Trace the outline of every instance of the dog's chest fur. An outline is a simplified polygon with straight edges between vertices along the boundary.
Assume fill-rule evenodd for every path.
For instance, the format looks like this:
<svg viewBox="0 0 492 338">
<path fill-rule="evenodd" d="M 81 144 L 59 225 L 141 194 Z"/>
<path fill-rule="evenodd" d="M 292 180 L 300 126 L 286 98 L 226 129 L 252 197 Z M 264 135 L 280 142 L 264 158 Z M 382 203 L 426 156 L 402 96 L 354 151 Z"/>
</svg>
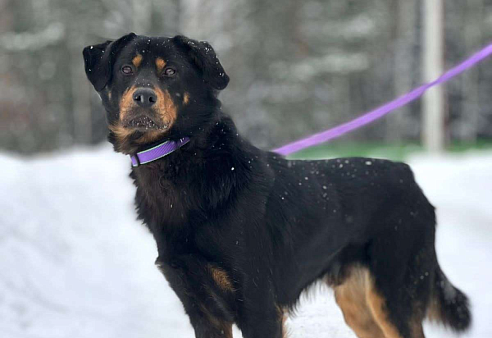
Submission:
<svg viewBox="0 0 492 338">
<path fill-rule="evenodd" d="M 245 187 L 251 183 L 250 172 L 256 169 L 244 159 L 233 157 L 227 146 L 237 147 L 236 141 L 227 143 L 222 139 L 231 136 L 224 127 L 219 124 L 216 129 L 220 131 L 219 135 L 212 130 L 205 147 L 198 144 L 201 140 L 192 140 L 189 144 L 160 160 L 133 169 L 131 175 L 137 188 L 135 202 L 138 216 L 146 225 L 153 234 L 159 247 L 179 247 L 182 254 L 188 251 L 196 253 L 201 246 L 208 254 L 216 248 L 227 246 L 227 242 L 236 242 L 236 235 L 229 233 L 234 227 L 225 227 L 224 217 L 228 217 L 235 204 L 236 198 Z M 220 239 L 221 243 L 199 243 L 201 238 L 207 238 L 207 241 Z M 230 222 L 240 223 L 239 216 Z M 211 137 L 214 142 L 209 142 Z"/>
<path fill-rule="evenodd" d="M 133 169 L 131 175 L 137 188 L 135 202 L 139 218 L 144 221 L 151 231 L 156 231 L 158 226 L 164 226 L 168 227 L 177 226 L 188 221 L 188 211 L 192 206 L 192 202 L 196 197 L 196 188 L 192 187 L 187 180 L 179 180 L 181 175 L 187 177 L 190 175 L 189 170 L 189 164 L 182 163 L 183 154 L 179 149 L 174 159 L 169 161 L 160 161 Z"/>
</svg>

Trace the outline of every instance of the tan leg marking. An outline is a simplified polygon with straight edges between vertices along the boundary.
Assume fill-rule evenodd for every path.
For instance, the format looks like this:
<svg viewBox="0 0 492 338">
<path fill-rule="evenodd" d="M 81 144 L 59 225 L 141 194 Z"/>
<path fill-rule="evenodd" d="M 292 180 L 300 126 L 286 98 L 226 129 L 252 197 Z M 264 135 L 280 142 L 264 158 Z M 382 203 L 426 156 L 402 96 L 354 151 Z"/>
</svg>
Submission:
<svg viewBox="0 0 492 338">
<path fill-rule="evenodd" d="M 412 337 L 415 338 L 425 338 L 425 335 L 423 329 L 422 323 L 420 320 L 420 323 L 416 323 L 416 324 L 412 326 Z"/>
<path fill-rule="evenodd" d="M 431 299 L 427 309 L 427 319 L 432 322 L 439 323 L 442 321 L 441 316 L 441 308 L 439 302 L 433 297 L 431 297 Z"/>
<path fill-rule="evenodd" d="M 138 69 L 141 63 L 143 58 L 142 55 L 138 54 L 132 59 L 132 61 L 133 65 Z"/>
<path fill-rule="evenodd" d="M 189 103 L 189 93 L 186 92 L 183 97 L 183 104 L 186 105 Z"/>
<path fill-rule="evenodd" d="M 369 307 L 374 318 L 383 332 L 385 338 L 402 338 L 398 330 L 389 320 L 388 312 L 386 304 L 386 301 L 382 295 L 376 290 L 374 281 L 368 272 L 367 279 L 366 298 L 368 306 Z"/>
<path fill-rule="evenodd" d="M 214 319 L 211 320 L 211 322 L 218 330 L 222 337 L 227 338 L 233 338 L 232 325 L 232 323 L 230 323 L 223 321 L 218 320 L 214 318 Z"/>
<path fill-rule="evenodd" d="M 229 277 L 225 271 L 223 269 L 209 265 L 208 268 L 214 281 L 219 288 L 225 291 L 234 291 L 234 289 L 231 281 Z"/>
<path fill-rule="evenodd" d="M 159 57 L 157 58 L 156 58 L 155 62 L 157 70 L 157 73 L 160 74 L 166 65 L 166 61 Z"/>
<path fill-rule="evenodd" d="M 212 325 L 214 327 L 218 330 L 222 337 L 227 338 L 233 338 L 232 327 L 232 323 L 227 322 L 219 319 L 212 315 L 203 305 L 204 304 L 199 304 L 200 308 L 209 321 Z"/>
<path fill-rule="evenodd" d="M 287 316 L 288 318 L 287 311 L 282 308 L 279 306 L 277 306 L 277 311 L 281 321 L 282 338 L 288 338 L 288 330 L 286 324 Z"/>
<path fill-rule="evenodd" d="M 366 301 L 366 292 L 369 273 L 367 269 L 360 267 L 354 267 L 349 272 L 348 276 L 341 285 L 334 287 L 336 301 L 343 313 L 346 322 L 359 338 L 385 338 L 383 332 L 376 322 Z"/>
<path fill-rule="evenodd" d="M 220 330 L 222 334 L 223 331 L 223 337 L 226 338 L 233 338 L 232 328 L 232 324 L 224 322 L 221 322 Z"/>
<path fill-rule="evenodd" d="M 223 338 L 233 338 L 232 327 L 232 323 L 231 323 L 221 320 L 218 319 L 209 312 L 203 305 L 204 304 L 199 304 L 199 306 L 201 310 L 208 320 L 219 332 Z M 155 264 L 156 264 L 157 268 L 164 274 L 164 270 L 160 261 L 156 260 Z"/>
</svg>

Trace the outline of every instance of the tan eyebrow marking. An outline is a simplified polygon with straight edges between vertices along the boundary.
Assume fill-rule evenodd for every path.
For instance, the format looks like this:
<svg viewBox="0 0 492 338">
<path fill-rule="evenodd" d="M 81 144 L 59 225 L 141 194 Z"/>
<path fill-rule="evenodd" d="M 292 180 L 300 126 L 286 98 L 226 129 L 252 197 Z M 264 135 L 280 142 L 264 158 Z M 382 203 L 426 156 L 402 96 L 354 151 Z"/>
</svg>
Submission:
<svg viewBox="0 0 492 338">
<path fill-rule="evenodd" d="M 132 59 L 132 61 L 133 65 L 137 68 L 139 67 L 141 63 L 143 58 L 142 55 L 138 54 Z"/>
<path fill-rule="evenodd" d="M 184 95 L 183 100 L 183 102 L 185 105 L 188 104 L 189 100 L 189 93 L 186 92 Z"/>
<path fill-rule="evenodd" d="M 155 61 L 158 73 L 161 73 L 163 69 L 166 65 L 166 61 L 159 57 L 155 59 Z"/>
</svg>

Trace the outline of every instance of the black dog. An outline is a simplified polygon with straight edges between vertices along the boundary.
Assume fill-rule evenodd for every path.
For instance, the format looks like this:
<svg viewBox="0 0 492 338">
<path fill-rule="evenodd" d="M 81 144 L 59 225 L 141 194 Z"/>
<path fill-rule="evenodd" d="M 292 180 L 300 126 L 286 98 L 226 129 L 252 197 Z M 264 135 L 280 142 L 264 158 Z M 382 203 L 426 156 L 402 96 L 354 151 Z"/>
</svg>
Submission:
<svg viewBox="0 0 492 338">
<path fill-rule="evenodd" d="M 318 281 L 327 282 L 335 291 L 336 301 L 342 310 L 347 323 L 360 338 L 423 338 L 422 322 L 424 318 L 434 319 L 457 331 L 463 331 L 469 327 L 471 320 L 467 297 L 450 283 L 438 265 L 435 249 L 435 211 L 415 182 L 410 168 L 405 164 L 373 159 L 353 158 L 318 161 L 289 161 L 276 154 L 257 149 L 239 135 L 232 120 L 221 111 L 217 93 L 226 87 L 229 80 L 210 45 L 181 36 L 170 38 L 150 38 L 132 33 L 112 42 L 86 47 L 83 51 L 87 76 L 101 97 L 109 125 L 109 139 L 116 151 L 132 155 L 134 164 L 131 175 L 136 186 L 136 206 L 139 218 L 145 222 L 156 240 L 159 255 L 156 263 L 181 300 L 198 337 L 232 337 L 232 324 L 236 323 L 246 338 L 281 338 L 284 332 L 283 316 L 295 307 L 301 292 Z M 151 155 L 164 140 L 170 148 L 157 160 L 144 160 L 144 151 Z"/>
</svg>

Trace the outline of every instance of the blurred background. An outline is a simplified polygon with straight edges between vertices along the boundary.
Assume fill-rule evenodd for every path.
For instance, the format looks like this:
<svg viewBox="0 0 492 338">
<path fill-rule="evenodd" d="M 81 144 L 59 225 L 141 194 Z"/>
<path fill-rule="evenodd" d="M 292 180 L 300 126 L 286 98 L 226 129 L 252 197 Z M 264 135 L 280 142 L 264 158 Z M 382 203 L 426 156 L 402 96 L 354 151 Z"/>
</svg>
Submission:
<svg viewBox="0 0 492 338">
<path fill-rule="evenodd" d="M 423 81 L 425 0 L 311 0 L 307 1 L 291 0 L 274 1 L 244 0 L 0 0 L 0 149 L 27 154 L 50 151 L 81 144 L 96 144 L 105 140 L 106 130 L 105 119 L 99 100 L 85 77 L 81 52 L 84 46 L 116 38 L 130 31 L 151 36 L 183 34 L 211 42 L 231 78 L 231 84 L 221 95 L 225 108 L 234 118 L 243 134 L 260 147 L 271 148 L 341 123 L 408 91 Z M 443 105 L 445 141 L 449 148 L 483 146 L 492 140 L 492 68 L 487 62 L 449 83 L 445 88 Z M 443 68 L 448 69 L 490 41 L 492 37 L 492 0 L 444 1 L 441 41 Z M 422 131 L 422 102 L 419 101 L 369 127 L 347 136 L 340 142 L 329 145 L 334 149 L 349 144 L 350 151 L 362 151 L 367 147 L 419 145 Z"/>
<path fill-rule="evenodd" d="M 120 37 L 129 32 L 154 36 L 183 34 L 212 43 L 232 81 L 220 95 L 226 109 L 234 118 L 240 131 L 257 146 L 270 149 L 345 122 L 383 104 L 436 77 L 492 41 L 492 0 L 68 0 L 0 0 L 0 211 L 0 338 L 116 338 L 193 337 L 193 331 L 179 301 L 153 263 L 157 255 L 154 239 L 136 218 L 133 203 L 135 190 L 129 178 L 130 164 L 128 158 L 114 152 L 105 140 L 107 131 L 104 111 L 84 72 L 82 50 L 85 46 Z M 467 338 L 491 338 L 492 262 L 492 75 L 491 58 L 417 101 L 364 128 L 336 140 L 292 155 L 298 158 L 324 158 L 359 155 L 408 161 L 428 198 L 437 209 L 438 222 L 436 247 L 440 264 L 452 282 L 470 296 L 475 324 Z M 317 338 L 322 337 L 355 338 L 328 290 L 320 290 L 317 297 L 302 298 L 296 317 L 287 321 L 291 337 Z M 427 338 L 450 338 L 450 332 L 425 324 Z M 235 328 L 235 338 L 242 335 Z"/>
</svg>

